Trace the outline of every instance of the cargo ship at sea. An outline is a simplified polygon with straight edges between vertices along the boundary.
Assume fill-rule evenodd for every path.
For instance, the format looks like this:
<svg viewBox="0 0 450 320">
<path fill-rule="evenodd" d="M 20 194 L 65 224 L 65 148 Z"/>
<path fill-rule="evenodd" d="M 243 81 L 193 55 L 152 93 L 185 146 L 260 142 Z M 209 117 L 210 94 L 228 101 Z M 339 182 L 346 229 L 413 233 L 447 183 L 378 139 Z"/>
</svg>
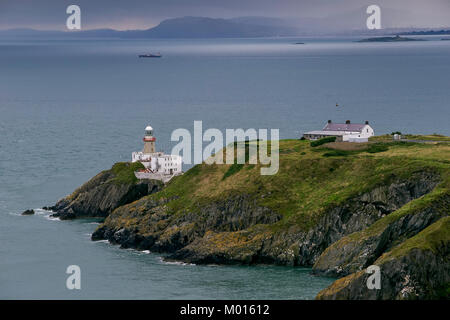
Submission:
<svg viewBox="0 0 450 320">
<path fill-rule="evenodd" d="M 159 53 L 155 54 L 145 54 L 139 55 L 139 58 L 160 58 L 163 56 Z"/>
</svg>

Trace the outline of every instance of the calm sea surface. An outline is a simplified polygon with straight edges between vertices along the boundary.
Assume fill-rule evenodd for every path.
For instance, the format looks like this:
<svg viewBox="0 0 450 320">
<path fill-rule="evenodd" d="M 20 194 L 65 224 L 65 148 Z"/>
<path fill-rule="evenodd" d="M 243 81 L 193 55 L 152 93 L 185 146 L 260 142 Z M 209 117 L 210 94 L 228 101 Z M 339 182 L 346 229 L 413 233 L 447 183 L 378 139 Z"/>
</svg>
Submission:
<svg viewBox="0 0 450 320">
<path fill-rule="evenodd" d="M 0 298 L 64 298 L 236 299 L 243 298 L 278 299 L 312 299 L 317 292 L 331 283 L 333 279 L 310 276 L 310 269 L 267 266 L 202 266 L 164 263 L 156 254 L 121 249 L 103 242 L 91 242 L 89 236 L 97 226 L 92 220 L 63 222 L 49 219 L 46 212 L 40 211 L 35 216 L 25 217 L 18 215 L 25 209 L 51 205 L 101 170 L 108 168 L 115 162 L 129 160 L 131 152 L 141 149 L 143 129 L 149 123 L 154 127 L 158 148 L 168 153 L 174 144 L 170 142 L 170 133 L 177 128 L 193 129 L 193 120 L 203 120 L 203 128 L 279 128 L 281 138 L 295 138 L 307 130 L 320 129 L 328 119 L 360 121 L 369 120 L 378 134 L 399 131 L 407 133 L 439 133 L 449 135 L 450 81 L 450 42 L 432 38 L 427 42 L 391 43 L 356 43 L 349 39 L 291 39 L 106 41 L 0 40 Z M 65 286 L 67 265 L 80 265 L 82 274 L 82 290 L 68 291 Z M 138 59 L 137 54 L 161 51 L 163 59 Z M 293 45 L 298 41 L 305 41 L 306 45 Z"/>
</svg>

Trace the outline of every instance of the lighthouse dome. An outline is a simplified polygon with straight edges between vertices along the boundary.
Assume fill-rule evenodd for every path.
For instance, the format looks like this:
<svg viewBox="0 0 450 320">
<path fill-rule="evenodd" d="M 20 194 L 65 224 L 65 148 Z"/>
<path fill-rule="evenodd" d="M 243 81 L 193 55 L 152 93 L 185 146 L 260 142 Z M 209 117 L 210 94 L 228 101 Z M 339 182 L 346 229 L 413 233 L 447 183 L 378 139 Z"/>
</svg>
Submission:
<svg viewBox="0 0 450 320">
<path fill-rule="evenodd" d="M 149 131 L 153 130 L 153 129 L 149 124 L 145 129 L 145 131 Z"/>
</svg>

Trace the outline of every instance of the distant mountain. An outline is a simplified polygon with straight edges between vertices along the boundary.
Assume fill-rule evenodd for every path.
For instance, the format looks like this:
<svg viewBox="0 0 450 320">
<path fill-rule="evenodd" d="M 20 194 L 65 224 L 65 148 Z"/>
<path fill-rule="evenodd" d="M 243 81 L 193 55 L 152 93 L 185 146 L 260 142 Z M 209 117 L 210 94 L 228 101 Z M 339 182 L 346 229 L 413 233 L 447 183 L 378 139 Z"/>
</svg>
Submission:
<svg viewBox="0 0 450 320">
<path fill-rule="evenodd" d="M 164 20 L 156 27 L 140 32 L 134 32 L 128 33 L 128 36 L 143 36 L 147 38 L 219 38 L 242 37 L 260 37 L 283 36 L 292 36 L 298 34 L 295 28 L 279 24 L 277 25 L 267 19 L 253 19 L 243 18 L 227 19 L 200 17 L 184 17 Z"/>
<path fill-rule="evenodd" d="M 238 38 L 261 37 L 318 35 L 371 35 L 375 36 L 392 34 L 413 35 L 421 35 L 432 34 L 439 35 L 450 34 L 450 30 L 433 31 L 425 29 L 418 31 L 411 28 L 386 28 L 379 30 L 367 30 L 363 13 L 362 8 L 349 13 L 341 14 L 326 18 L 311 18 L 305 17 L 285 19 L 278 18 L 253 16 L 232 18 L 228 19 L 203 17 L 185 17 L 166 19 L 156 26 L 145 30 L 139 30 L 119 31 L 111 29 L 96 29 L 83 31 L 44 31 L 29 29 L 15 29 L 0 31 L 0 37 L 5 38 L 29 37 L 54 38 L 160 38 Z M 389 21 L 389 16 L 384 15 L 384 22 Z"/>
<path fill-rule="evenodd" d="M 165 20 L 155 27 L 145 30 L 140 30 L 120 31 L 109 29 L 100 29 L 81 31 L 41 31 L 29 29 L 19 29 L 0 31 L 0 36 L 22 36 L 20 37 L 33 36 L 69 37 L 108 38 L 210 38 L 255 37 L 292 36 L 298 35 L 298 30 L 282 20 L 276 18 L 248 17 L 228 19 L 200 17 L 183 17 Z"/>
</svg>

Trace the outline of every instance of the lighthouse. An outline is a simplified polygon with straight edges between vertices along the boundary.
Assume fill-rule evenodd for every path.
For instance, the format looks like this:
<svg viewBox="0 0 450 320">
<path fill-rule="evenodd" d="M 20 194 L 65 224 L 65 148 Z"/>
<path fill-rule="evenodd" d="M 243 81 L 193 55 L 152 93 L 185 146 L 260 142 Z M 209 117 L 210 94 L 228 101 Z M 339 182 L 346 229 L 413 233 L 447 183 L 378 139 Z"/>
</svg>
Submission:
<svg viewBox="0 0 450 320">
<path fill-rule="evenodd" d="M 143 139 L 144 143 L 144 147 L 143 152 L 145 154 L 150 154 L 155 153 L 155 143 L 156 139 L 153 135 L 153 129 L 150 125 L 145 128 L 145 135 Z"/>
<path fill-rule="evenodd" d="M 149 124 L 145 129 L 145 135 L 143 139 L 144 147 L 142 151 L 132 152 L 132 162 L 140 162 L 145 166 L 145 170 L 135 172 L 135 176 L 139 179 L 152 179 L 161 180 L 165 182 L 169 181 L 172 177 L 182 174 L 182 157 L 178 155 L 165 154 L 162 152 L 157 152 L 155 146 L 156 139 L 153 135 L 153 129 Z"/>
</svg>

